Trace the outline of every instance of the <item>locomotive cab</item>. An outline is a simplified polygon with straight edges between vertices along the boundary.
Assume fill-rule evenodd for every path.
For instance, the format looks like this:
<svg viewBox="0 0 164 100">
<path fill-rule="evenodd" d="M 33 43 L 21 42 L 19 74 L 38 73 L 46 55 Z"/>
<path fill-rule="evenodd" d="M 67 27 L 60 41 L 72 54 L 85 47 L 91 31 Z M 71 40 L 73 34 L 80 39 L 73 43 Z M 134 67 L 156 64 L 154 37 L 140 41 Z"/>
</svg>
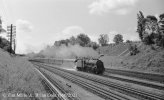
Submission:
<svg viewBox="0 0 164 100">
<path fill-rule="evenodd" d="M 82 71 L 84 68 L 84 60 L 82 59 L 76 59 L 75 62 L 75 69 L 79 71 Z"/>
</svg>

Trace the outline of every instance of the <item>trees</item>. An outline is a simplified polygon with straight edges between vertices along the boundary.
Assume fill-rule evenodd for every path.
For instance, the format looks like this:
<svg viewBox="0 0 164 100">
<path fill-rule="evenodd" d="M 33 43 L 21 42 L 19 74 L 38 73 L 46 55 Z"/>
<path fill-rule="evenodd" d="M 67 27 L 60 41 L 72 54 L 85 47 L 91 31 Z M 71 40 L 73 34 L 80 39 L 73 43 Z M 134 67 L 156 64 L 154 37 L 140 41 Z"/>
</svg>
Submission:
<svg viewBox="0 0 164 100">
<path fill-rule="evenodd" d="M 68 45 L 70 41 L 69 39 L 64 39 L 66 40 L 62 39 L 64 40 L 55 41 L 54 45 L 57 46 L 61 46 L 63 44 L 67 46 L 68 46 Z"/>
<path fill-rule="evenodd" d="M 88 47 L 92 47 L 95 51 L 99 46 L 96 42 L 90 42 L 88 45 Z"/>
<path fill-rule="evenodd" d="M 0 16 L 0 33 L 5 32 L 6 32 L 6 30 L 2 28 L 2 21 Z"/>
<path fill-rule="evenodd" d="M 157 38 L 159 34 L 159 30 L 157 18 L 155 16 L 149 15 L 147 17 L 142 20 L 142 30 L 143 28 L 142 33 L 142 37 L 141 41 L 148 45 L 150 45 L 156 43 Z"/>
<path fill-rule="evenodd" d="M 150 45 L 155 44 L 159 46 L 163 46 L 164 44 L 162 41 L 164 41 L 164 14 L 162 14 L 159 16 L 160 20 L 158 22 L 158 20 L 155 16 L 149 15 L 145 18 L 144 17 L 142 13 L 143 12 L 139 12 L 139 14 L 137 14 L 138 23 L 137 30 L 138 34 L 139 32 L 139 36 L 142 42 L 144 42 L 144 44 Z"/>
<path fill-rule="evenodd" d="M 2 31 L 2 21 L 0 16 L 0 34 Z"/>
<path fill-rule="evenodd" d="M 70 39 L 70 44 L 73 45 L 75 45 L 77 42 L 76 38 L 73 36 L 71 37 L 70 37 L 69 41 Z"/>
<path fill-rule="evenodd" d="M 9 41 L 4 38 L 0 37 L 0 48 L 4 49 L 6 51 L 10 52 L 10 45 Z M 13 55 L 15 53 L 13 49 L 12 51 Z"/>
<path fill-rule="evenodd" d="M 87 45 L 92 41 L 90 39 L 86 34 L 82 33 L 78 35 L 77 38 L 78 39 L 76 39 L 80 46 L 84 46 L 83 47 Z"/>
<path fill-rule="evenodd" d="M 84 47 L 89 45 L 91 41 L 90 39 L 86 34 L 82 33 L 80 34 L 76 37 L 73 36 L 68 39 L 58 40 L 60 41 L 55 41 L 54 45 L 57 46 L 61 46 L 63 44 L 67 46 L 70 44 L 72 45 L 79 44 L 79 45 Z"/>
<path fill-rule="evenodd" d="M 156 17 L 151 15 L 149 15 L 145 18 L 146 20 L 144 24 L 145 28 L 145 31 L 149 34 L 147 35 L 158 34 L 159 32 L 158 21 Z"/>
<path fill-rule="evenodd" d="M 149 15 L 145 18 L 144 17 L 141 11 L 140 11 L 138 15 L 137 13 L 138 19 L 138 24 L 137 28 L 138 26 L 137 31 L 139 34 L 139 38 L 140 36 L 141 41 L 148 45 L 154 44 L 155 42 L 155 38 L 153 37 L 157 37 L 157 36 L 159 32 L 158 33 L 159 29 L 158 27 L 157 18 L 155 16 Z"/>
<path fill-rule="evenodd" d="M 160 18 L 159 23 L 158 21 L 160 35 L 158 39 L 158 45 L 162 47 L 164 47 L 164 13 L 160 15 L 159 18 Z"/>
<path fill-rule="evenodd" d="M 139 37 L 141 40 L 142 41 L 146 43 L 147 44 L 152 43 L 154 42 L 151 42 L 153 38 L 151 37 L 154 36 L 156 34 L 158 34 L 158 27 L 157 18 L 155 16 L 149 15 L 148 15 L 145 19 L 143 14 L 140 10 L 139 13 L 137 15 L 138 22 L 137 25 L 137 31 L 139 35 Z"/>
<path fill-rule="evenodd" d="M 58 47 L 64 44 L 66 46 L 73 45 L 77 45 L 77 44 L 83 47 L 91 47 L 95 50 L 100 46 L 95 42 L 91 41 L 89 37 L 85 34 L 82 33 L 80 34 L 76 37 L 73 36 L 68 39 L 58 40 L 60 41 L 55 41 L 54 46 Z"/>
<path fill-rule="evenodd" d="M 164 13 L 159 16 L 160 19 L 158 23 L 160 31 L 160 33 L 164 35 Z"/>
<path fill-rule="evenodd" d="M 106 46 L 109 41 L 109 38 L 107 34 L 100 34 L 99 39 L 98 40 L 100 45 L 102 46 Z"/>
<path fill-rule="evenodd" d="M 137 15 L 138 22 L 137 23 L 137 32 L 139 33 L 139 37 L 141 40 L 142 42 L 143 38 L 143 37 L 142 33 L 144 29 L 143 22 L 144 16 L 142 12 L 140 10 L 139 13 Z"/>
<path fill-rule="evenodd" d="M 117 34 L 116 36 L 115 34 L 113 41 L 117 44 L 124 42 L 123 41 L 123 36 L 121 34 Z"/>
<path fill-rule="evenodd" d="M 0 37 L 0 48 L 4 49 L 6 51 L 10 52 L 10 43 L 7 39 Z M 2 28 L 2 21 L 0 16 L 0 34 L 1 32 L 5 32 L 7 31 Z M 12 49 L 12 53 L 14 54 L 15 53 Z"/>
</svg>

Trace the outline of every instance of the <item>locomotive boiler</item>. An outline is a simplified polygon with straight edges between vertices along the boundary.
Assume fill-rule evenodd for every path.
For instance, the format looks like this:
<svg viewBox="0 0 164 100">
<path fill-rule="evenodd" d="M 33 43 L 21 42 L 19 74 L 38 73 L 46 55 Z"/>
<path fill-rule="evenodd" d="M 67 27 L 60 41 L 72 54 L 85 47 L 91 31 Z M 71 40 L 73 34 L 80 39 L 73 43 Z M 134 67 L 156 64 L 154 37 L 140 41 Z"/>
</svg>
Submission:
<svg viewBox="0 0 164 100">
<path fill-rule="evenodd" d="M 88 58 L 82 57 L 84 58 L 79 58 L 75 60 L 76 66 L 76 70 L 81 71 L 93 73 L 98 74 L 103 74 L 103 73 L 105 70 L 104 65 L 102 61 L 98 59 L 94 59 Z"/>
</svg>

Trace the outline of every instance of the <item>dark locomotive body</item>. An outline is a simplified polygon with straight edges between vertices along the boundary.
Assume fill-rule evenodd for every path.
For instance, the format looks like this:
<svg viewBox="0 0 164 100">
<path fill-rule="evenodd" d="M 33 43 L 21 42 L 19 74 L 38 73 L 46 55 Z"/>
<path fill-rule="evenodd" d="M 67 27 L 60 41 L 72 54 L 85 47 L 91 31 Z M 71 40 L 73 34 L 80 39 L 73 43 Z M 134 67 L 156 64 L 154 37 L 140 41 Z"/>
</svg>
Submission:
<svg viewBox="0 0 164 100">
<path fill-rule="evenodd" d="M 99 74 L 103 74 L 103 73 L 105 70 L 103 62 L 101 60 L 97 59 L 82 58 L 77 59 L 75 61 L 76 65 L 76 69 L 79 71 L 89 72 L 92 73 Z"/>
</svg>

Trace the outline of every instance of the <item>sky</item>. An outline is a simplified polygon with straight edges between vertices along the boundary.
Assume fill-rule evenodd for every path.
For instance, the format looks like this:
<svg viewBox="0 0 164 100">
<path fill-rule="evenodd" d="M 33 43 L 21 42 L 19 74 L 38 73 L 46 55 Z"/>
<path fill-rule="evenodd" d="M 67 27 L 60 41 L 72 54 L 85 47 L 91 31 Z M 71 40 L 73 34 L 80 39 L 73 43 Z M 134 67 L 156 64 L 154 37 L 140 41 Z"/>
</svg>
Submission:
<svg viewBox="0 0 164 100">
<path fill-rule="evenodd" d="M 164 0 L 0 0 L 0 15 L 3 21 L 3 27 L 6 28 L 6 26 L 12 24 L 16 26 L 16 39 L 17 43 L 16 52 L 18 53 L 22 53 L 37 52 L 44 48 L 47 45 L 52 45 L 55 41 L 68 38 L 72 36 L 76 36 L 80 33 L 85 33 L 90 37 L 92 41 L 98 42 L 98 38 L 100 34 L 108 34 L 109 38 L 109 43 L 113 43 L 113 37 L 117 34 L 122 34 L 124 40 L 139 40 L 138 35 L 136 32 L 137 22 L 137 12 L 142 11 L 145 16 L 149 15 L 153 15 L 158 17 L 160 14 L 164 13 Z M 5 37 L 7 33 L 2 33 L 0 35 Z"/>
</svg>

